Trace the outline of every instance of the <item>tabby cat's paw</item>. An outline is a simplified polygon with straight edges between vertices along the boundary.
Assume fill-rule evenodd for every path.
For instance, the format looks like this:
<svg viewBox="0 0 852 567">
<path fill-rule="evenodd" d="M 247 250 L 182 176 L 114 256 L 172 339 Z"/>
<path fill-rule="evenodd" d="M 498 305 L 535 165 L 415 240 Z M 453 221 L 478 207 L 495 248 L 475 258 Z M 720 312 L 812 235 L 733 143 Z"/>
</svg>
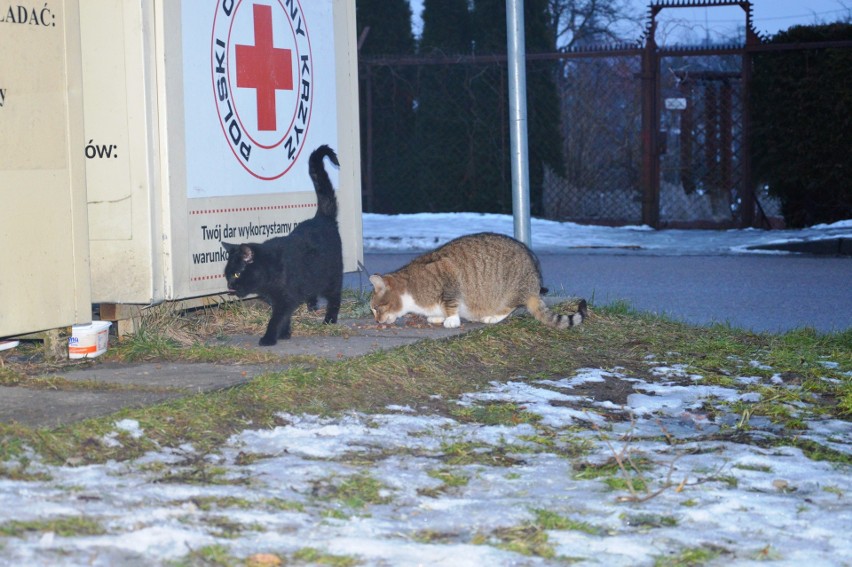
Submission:
<svg viewBox="0 0 852 567">
<path fill-rule="evenodd" d="M 457 315 L 452 315 L 444 320 L 443 325 L 446 328 L 459 328 L 461 325 L 460 317 Z"/>
</svg>

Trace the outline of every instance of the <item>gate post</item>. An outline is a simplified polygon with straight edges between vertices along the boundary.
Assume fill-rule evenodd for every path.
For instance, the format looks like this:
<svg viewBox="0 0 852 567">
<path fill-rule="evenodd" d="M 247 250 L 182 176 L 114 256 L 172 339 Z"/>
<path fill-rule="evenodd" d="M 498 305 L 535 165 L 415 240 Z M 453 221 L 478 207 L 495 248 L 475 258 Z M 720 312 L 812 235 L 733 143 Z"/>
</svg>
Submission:
<svg viewBox="0 0 852 567">
<path fill-rule="evenodd" d="M 363 190 L 365 205 L 365 212 L 375 213 L 374 198 L 373 173 L 373 102 L 372 91 L 373 87 L 372 74 L 372 65 L 367 64 L 365 74 L 365 104 L 366 108 L 365 143 L 365 164 L 363 180 L 364 185 Z"/>
<path fill-rule="evenodd" d="M 755 182 L 753 178 L 752 159 L 751 91 L 752 75 L 752 51 L 748 48 L 760 44 L 760 38 L 754 30 L 751 21 L 751 4 L 747 3 L 744 7 L 746 14 L 746 47 L 742 52 L 742 126 L 743 130 L 741 208 L 741 228 L 747 228 L 755 225 L 755 210 L 756 204 L 755 189 Z"/>
<path fill-rule="evenodd" d="M 655 39 L 656 22 L 652 19 L 648 32 L 642 57 L 641 80 L 642 126 L 642 223 L 659 229 L 659 211 L 660 189 L 659 162 L 659 61 Z"/>
</svg>

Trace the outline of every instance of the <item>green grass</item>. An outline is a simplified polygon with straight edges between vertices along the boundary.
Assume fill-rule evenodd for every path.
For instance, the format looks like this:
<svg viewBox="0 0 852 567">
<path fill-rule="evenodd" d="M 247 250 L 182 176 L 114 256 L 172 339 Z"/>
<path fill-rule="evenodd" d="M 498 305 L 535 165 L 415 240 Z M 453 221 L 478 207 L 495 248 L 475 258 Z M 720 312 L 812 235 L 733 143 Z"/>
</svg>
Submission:
<svg viewBox="0 0 852 567">
<path fill-rule="evenodd" d="M 549 559 L 555 558 L 556 554 L 546 532 L 538 526 L 531 524 L 526 524 L 519 526 L 497 529 L 488 536 L 482 535 L 475 537 L 473 543 L 493 545 L 498 548 L 525 556 L 534 556 Z"/>
<path fill-rule="evenodd" d="M 549 329 L 528 317 L 515 317 L 503 323 L 444 340 L 428 341 L 343 361 L 305 360 L 285 371 L 267 373 L 237 388 L 188 397 L 50 429 L 33 429 L 16 424 L 0 423 L 0 462 L 6 463 L 5 475 L 24 473 L 7 461 L 25 458 L 25 446 L 37 451 L 47 462 L 77 464 L 132 459 L 149 450 L 191 443 L 201 454 L 216 451 L 231 435 L 244 429 L 276 426 L 279 412 L 311 412 L 329 415 L 344 411 L 381 412 L 388 404 L 424 405 L 461 421 L 507 425 L 526 423 L 536 426 L 538 442 L 559 446 L 563 441 L 549 437 L 536 415 L 515 404 L 483 404 L 460 409 L 453 401 L 461 394 L 486 388 L 492 381 L 518 380 L 527 377 L 565 377 L 582 368 L 619 368 L 628 375 L 652 381 L 647 356 L 667 365 L 684 364 L 688 372 L 704 376 L 704 383 L 724 382 L 730 387 L 761 392 L 761 402 L 738 408 L 746 418 L 764 414 L 788 430 L 777 442 L 800 447 L 812 458 L 848 463 L 849 457 L 796 436 L 804 418 L 850 419 L 852 403 L 852 331 L 823 335 L 807 329 L 781 335 L 749 333 L 724 326 L 697 327 L 635 312 L 624 303 L 592 310 L 589 320 L 582 327 L 566 330 Z M 215 346 L 217 334 L 254 331 L 265 324 L 265 306 L 229 304 L 178 316 L 167 312 L 141 327 L 135 338 L 110 350 L 111 360 L 270 361 L 264 352 Z M 452 443 L 445 446 L 445 465 L 516 463 L 519 447 L 485 450 L 470 444 Z M 123 435 L 119 446 L 106 446 L 100 439 L 114 431 L 113 422 L 126 418 L 138 421 L 145 434 L 137 440 Z M 3 380 L 31 380 L 45 373 L 46 366 L 8 361 L 0 364 Z M 322 315 L 304 313 L 305 327 L 317 332 L 333 332 L 330 326 L 314 324 Z M 750 386 L 736 385 L 731 376 L 761 376 L 765 383 Z M 216 477 L 215 470 L 182 471 L 205 481 Z M 770 383 L 770 377 L 778 375 L 785 381 L 784 387 Z M 772 368 L 767 371 L 750 365 L 751 360 Z M 827 368 L 824 361 L 836 362 L 836 368 Z M 564 447 L 581 455 L 582 448 Z"/>
<path fill-rule="evenodd" d="M 202 526 L 210 535 L 217 538 L 230 539 L 235 539 L 241 537 L 246 531 L 258 532 L 262 532 L 266 529 L 260 523 L 246 524 L 234 521 L 227 517 L 222 515 L 212 516 L 207 515 L 201 520 Z"/>
<path fill-rule="evenodd" d="M 839 464 L 848 465 L 852 465 L 852 455 L 837 450 L 823 445 L 815 441 L 794 437 L 789 439 L 779 439 L 775 441 L 775 446 L 792 446 L 801 449 L 804 455 L 813 460 L 820 461 L 826 461 Z"/>
<path fill-rule="evenodd" d="M 666 515 L 648 514 L 632 514 L 624 513 L 619 516 L 626 525 L 646 530 L 652 528 L 675 527 L 678 523 L 675 517 Z"/>
<path fill-rule="evenodd" d="M 99 522 L 80 516 L 82 517 L 65 517 L 42 520 L 22 521 L 11 521 L 0 524 L 0 535 L 8 537 L 23 537 L 32 533 L 44 533 L 51 532 L 61 537 L 100 535 L 107 533 Z"/>
<path fill-rule="evenodd" d="M 41 481 L 43 482 L 51 480 L 51 476 L 44 472 L 30 470 L 31 462 L 29 458 L 25 457 L 19 459 L 16 463 L 0 464 L 0 477 L 11 480 L 26 481 Z"/>
<path fill-rule="evenodd" d="M 640 476 L 642 472 L 652 469 L 652 463 L 642 456 L 632 456 L 629 461 L 625 460 L 622 465 L 624 469 L 620 466 L 614 457 L 602 463 L 591 463 L 583 462 L 575 464 L 575 471 L 574 478 L 578 480 L 601 479 L 613 490 L 623 490 L 628 489 L 631 483 L 636 490 L 646 490 L 644 479 Z M 625 479 L 625 471 L 631 476 Z"/>
<path fill-rule="evenodd" d="M 457 420 L 464 423 L 479 423 L 485 425 L 504 425 L 511 426 L 523 423 L 530 423 L 534 424 L 540 421 L 541 417 L 533 413 L 527 412 L 524 408 L 513 403 L 503 403 L 478 404 L 456 408 L 451 415 Z"/>
<path fill-rule="evenodd" d="M 301 548 L 289 556 L 266 553 L 258 553 L 242 559 L 233 555 L 225 545 L 215 544 L 192 550 L 186 555 L 178 560 L 165 563 L 169 567 L 277 567 L 283 565 L 313 565 L 333 567 L 353 567 L 361 563 L 354 557 L 330 554 L 316 548 L 308 547 Z"/>
<path fill-rule="evenodd" d="M 764 465 L 734 464 L 733 468 L 750 471 L 766 473 L 772 473 L 772 468 L 768 466 Z"/>
<path fill-rule="evenodd" d="M 543 425 L 540 417 L 518 403 L 482 403 L 461 407 L 455 403 L 459 395 L 489 388 L 491 383 L 568 377 L 581 368 L 617 369 L 627 375 L 654 382 L 648 355 L 661 365 L 683 365 L 687 373 L 702 375 L 701 382 L 760 394 L 759 402 L 708 403 L 707 412 L 730 412 L 739 417 L 740 427 L 729 427 L 708 438 L 758 444 L 770 450 L 775 446 L 798 447 L 809 458 L 850 466 L 852 457 L 800 435 L 808 419 L 852 419 L 852 332 L 821 334 L 805 329 L 780 335 L 743 332 L 726 326 L 696 327 L 633 311 L 626 303 L 593 310 L 587 323 L 578 328 L 557 332 L 525 316 L 446 340 L 428 341 L 344 361 L 301 360 L 284 371 L 266 373 L 236 388 L 196 395 L 51 429 L 28 428 L 19 424 L 0 424 L 0 477 L 26 482 L 49 480 L 32 462 L 34 451 L 45 463 L 74 465 L 135 459 L 147 451 L 193 445 L 193 454 L 174 466 L 152 465 L 146 471 L 155 481 L 210 485 L 246 484 L 238 468 L 227 471 L 210 458 L 235 432 L 281 425 L 281 412 L 335 415 L 348 411 L 381 412 L 390 404 L 424 407 L 463 423 L 510 427 L 523 424 L 531 431 L 517 444 L 491 445 L 448 436 L 426 471 L 436 486 L 418 491 L 421 497 L 460 496 L 476 481 L 479 465 L 504 467 L 506 478 L 522 478 L 518 465 L 533 452 L 546 451 L 571 459 L 574 479 L 596 481 L 601 488 L 645 496 L 664 485 L 658 475 L 650 472 L 663 466 L 632 452 L 629 463 L 588 457 L 593 441 L 569 429 L 555 431 Z M 194 313 L 187 321 L 168 313 L 142 327 L 135 337 L 109 351 L 115 363 L 136 360 L 282 362 L 262 352 L 220 345 L 222 336 L 237 333 L 259 334 L 268 316 L 262 306 L 233 305 Z M 318 479 L 303 503 L 272 498 L 256 501 L 233 497 L 206 497 L 189 500 L 201 512 L 193 521 L 216 537 L 227 538 L 250 532 L 263 532 L 264 526 L 235 523 L 233 511 L 260 508 L 272 513 L 317 510 L 322 517 L 340 519 L 369 515 L 372 507 L 393 503 L 394 492 L 367 473 Z M 422 530 L 412 534 L 413 541 L 490 545 L 519 555 L 569 563 L 575 559 L 556 556 L 553 531 L 575 531 L 590 537 L 605 537 L 608 530 L 585 521 L 576 513 L 537 507 L 526 522 L 481 533 L 444 533 Z M 0 355 L 0 384 L 60 389 L 101 387 L 93 383 L 70 383 L 55 376 L 56 366 L 11 361 L 6 353 Z M 0 525 L 2 537 L 26 537 L 48 531 L 67 536 L 103 534 L 104 526 L 85 518 L 63 518 L 33 522 L 10 522 Z M 225 544 L 190 550 L 172 565 L 255 566 L 251 557 L 236 557 Z M 677 510 L 645 514 L 622 503 L 621 519 L 624 529 L 639 531 L 679 529 Z M 653 559 L 658 567 L 712 564 L 728 551 L 703 545 Z M 309 547 L 279 557 L 283 564 L 356 565 L 358 560 Z M 321 315 L 303 313 L 300 333 L 344 333 L 321 323 Z M 778 435 L 755 436 L 748 431 L 756 417 L 769 419 L 779 428 Z M 116 420 L 135 419 L 145 434 L 138 438 L 115 431 Z M 737 478 L 718 470 L 701 479 L 736 488 Z M 271 457 L 247 450 L 235 458 L 236 465 L 248 465 Z M 695 493 L 684 493 L 681 510 L 701 505 Z M 733 469 L 771 475 L 770 467 L 739 465 Z M 755 553 L 756 560 L 778 558 L 770 547 Z M 844 499 L 844 491 L 827 485 L 824 495 Z M 739 383 L 737 376 L 758 376 L 754 384 Z M 612 440 L 617 451 L 630 441 Z M 102 442 L 106 435 L 120 442 L 115 445 Z M 374 456 L 357 453 L 366 463 Z M 602 498 L 613 499 L 613 494 L 601 491 Z"/>
<path fill-rule="evenodd" d="M 452 443 L 444 443 L 441 448 L 443 455 L 442 460 L 449 466 L 464 466 L 478 464 L 489 466 L 498 466 L 509 467 L 516 464 L 521 460 L 515 455 L 518 451 L 508 446 L 492 446 L 484 443 L 472 442 L 456 442 Z"/>
<path fill-rule="evenodd" d="M 384 504 L 390 501 L 389 492 L 380 482 L 367 473 L 362 472 L 343 478 L 331 477 L 315 481 L 312 491 L 321 501 L 329 502 L 335 506 L 354 511 L 362 511 L 372 505 Z M 341 511 L 344 515 L 346 511 Z"/>
<path fill-rule="evenodd" d="M 170 567 L 194 567 L 198 566 L 211 567 L 235 567 L 243 563 L 231 555 L 227 547 L 220 544 L 214 544 L 191 550 L 187 555 L 180 559 L 166 564 Z"/>
<path fill-rule="evenodd" d="M 545 530 L 564 530 L 577 531 L 595 536 L 602 535 L 606 533 L 604 529 L 582 521 L 572 519 L 544 509 L 537 509 L 532 511 L 535 515 L 534 524 Z"/>
<path fill-rule="evenodd" d="M 574 520 L 551 511 L 543 509 L 531 510 L 535 518 L 519 525 L 496 529 L 488 534 L 478 533 L 473 538 L 472 543 L 492 545 L 498 548 L 525 556 L 532 556 L 547 559 L 554 559 L 561 563 L 569 564 L 582 559 L 558 556 L 548 537 L 547 531 L 569 530 L 581 532 L 591 536 L 603 536 L 606 532 L 602 529 L 585 522 Z"/>
<path fill-rule="evenodd" d="M 462 488 L 468 485 L 470 481 L 470 476 L 457 472 L 450 468 L 442 468 L 427 471 L 427 475 L 441 482 L 439 486 L 431 488 L 418 489 L 418 494 L 422 496 L 433 497 L 437 497 L 453 490 Z"/>
<path fill-rule="evenodd" d="M 301 549 L 293 554 L 293 560 L 302 564 L 330 566 L 331 567 L 352 567 L 359 564 L 358 560 L 352 557 L 330 554 L 314 548 L 307 547 Z"/>
<path fill-rule="evenodd" d="M 722 554 L 717 550 L 705 547 L 686 548 L 676 556 L 664 556 L 655 558 L 654 567 L 696 567 L 707 563 L 719 557 Z"/>
</svg>

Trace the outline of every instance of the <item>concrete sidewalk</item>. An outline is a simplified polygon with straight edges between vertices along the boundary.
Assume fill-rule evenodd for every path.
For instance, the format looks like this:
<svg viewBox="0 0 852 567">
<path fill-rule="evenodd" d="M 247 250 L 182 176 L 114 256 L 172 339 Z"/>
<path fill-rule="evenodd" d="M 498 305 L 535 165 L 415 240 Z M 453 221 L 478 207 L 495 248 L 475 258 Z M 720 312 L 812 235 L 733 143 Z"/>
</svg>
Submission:
<svg viewBox="0 0 852 567">
<path fill-rule="evenodd" d="M 364 355 L 375 351 L 394 348 L 428 339 L 442 339 L 463 333 L 484 325 L 466 322 L 457 330 L 400 320 L 397 325 L 379 328 L 373 319 L 340 320 L 345 332 L 338 336 L 295 336 L 272 347 L 259 347 L 257 336 L 237 335 L 215 344 L 264 351 L 281 357 L 281 363 L 269 365 L 236 365 L 201 363 L 148 363 L 132 364 L 102 363 L 98 360 L 51 375 L 68 381 L 82 383 L 79 388 L 37 389 L 16 386 L 0 388 L 0 423 L 16 422 L 31 427 L 54 427 L 80 420 L 108 415 L 124 408 L 142 407 L 198 393 L 224 389 L 242 384 L 263 373 L 285 370 L 289 365 L 287 357 L 311 356 L 334 360 L 340 360 Z"/>
</svg>

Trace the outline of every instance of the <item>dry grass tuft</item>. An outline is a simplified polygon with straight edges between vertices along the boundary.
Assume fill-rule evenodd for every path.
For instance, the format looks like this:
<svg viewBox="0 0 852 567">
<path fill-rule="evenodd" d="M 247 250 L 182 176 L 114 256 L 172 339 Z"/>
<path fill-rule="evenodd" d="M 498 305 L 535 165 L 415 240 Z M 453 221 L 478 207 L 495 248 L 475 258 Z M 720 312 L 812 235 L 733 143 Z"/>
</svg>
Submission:
<svg viewBox="0 0 852 567">
<path fill-rule="evenodd" d="M 518 317 L 446 340 L 431 340 L 343 361 L 314 360 L 260 376 L 241 387 L 192 397 L 47 431 L 36 431 L 0 424 L 0 460 L 20 454 L 24 444 L 55 461 L 87 462 L 132 458 L 149 447 L 128 443 L 118 452 L 90 441 L 102 437 L 116 418 L 135 418 L 148 433 L 147 442 L 162 447 L 176 447 L 188 441 L 201 450 L 213 450 L 235 432 L 248 427 L 274 426 L 281 412 L 330 414 L 342 411 L 381 411 L 390 404 L 408 405 L 451 416 L 457 409 L 453 402 L 461 394 L 478 391 L 493 382 L 570 376 L 580 368 L 619 368 L 620 372 L 651 381 L 657 379 L 650 372 L 649 356 L 668 365 L 679 364 L 706 377 L 707 382 L 729 380 L 745 369 L 752 375 L 767 373 L 765 383 L 751 388 L 775 388 L 768 379 L 774 374 L 799 377 L 801 387 L 791 391 L 816 410 L 843 419 L 852 398 L 852 332 L 826 335 L 803 332 L 775 335 L 747 333 L 722 326 L 695 327 L 617 307 L 594 310 L 584 325 L 564 331 L 547 328 L 529 317 Z M 148 310 L 137 335 L 114 350 L 125 361 L 136 357 L 152 360 L 214 360 L 216 356 L 232 360 L 269 355 L 254 350 L 204 345 L 209 338 L 239 333 L 258 334 L 266 324 L 267 307 L 259 302 L 234 302 L 180 314 L 163 307 Z M 322 314 L 302 311 L 296 316 L 304 329 L 321 333 L 333 332 L 332 326 L 321 326 Z M 797 402 L 799 398 L 775 398 L 762 390 L 766 404 L 752 409 L 774 419 L 772 412 L 778 404 Z M 19 375 L 6 357 L 0 376 L 7 385 Z M 491 414 L 474 419 L 520 419 L 516 412 L 497 415 L 494 407 Z M 750 365 L 752 360 L 772 366 L 766 372 Z M 564 306 L 556 310 L 570 311 L 574 306 Z"/>
</svg>

